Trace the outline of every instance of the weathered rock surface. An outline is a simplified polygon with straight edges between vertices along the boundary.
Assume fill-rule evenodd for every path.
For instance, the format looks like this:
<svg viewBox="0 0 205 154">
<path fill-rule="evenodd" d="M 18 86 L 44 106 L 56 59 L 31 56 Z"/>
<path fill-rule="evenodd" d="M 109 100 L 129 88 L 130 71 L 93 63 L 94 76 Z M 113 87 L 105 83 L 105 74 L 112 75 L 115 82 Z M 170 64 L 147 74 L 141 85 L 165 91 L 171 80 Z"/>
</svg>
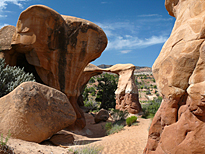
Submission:
<svg viewBox="0 0 205 154">
<path fill-rule="evenodd" d="M 159 91 L 163 97 L 163 101 L 152 122 L 149 133 L 148 141 L 144 153 L 148 154 L 170 153 L 174 154 L 183 153 L 189 154 L 194 153 L 204 153 L 205 147 L 203 140 L 205 136 L 205 105 L 204 100 L 205 88 L 205 75 L 204 77 L 205 69 L 205 55 L 204 57 L 205 47 L 204 39 L 205 33 L 205 23 L 205 1 L 199 0 L 194 1 L 192 0 L 166 0 L 165 5 L 170 15 L 174 16 L 176 20 L 173 30 L 170 37 L 164 45 L 152 68 L 153 72 Z"/>
<path fill-rule="evenodd" d="M 130 113 L 135 114 L 140 112 L 141 110 L 141 106 L 139 102 L 138 93 L 138 89 L 135 83 L 134 74 L 135 66 L 131 64 L 117 64 L 113 66 L 103 70 L 118 74 L 119 76 L 118 86 L 116 92 L 115 90 L 116 98 L 116 109 L 123 110 L 123 111 L 126 110 Z"/>
<path fill-rule="evenodd" d="M 4 26 L 4 27 L 0 29 L 0 44 L 1 50 L 10 50 L 12 48 L 11 45 L 12 38 L 14 34 L 16 29 L 15 26 L 7 25 L 9 26 Z"/>
<path fill-rule="evenodd" d="M 12 38 L 14 34 L 16 29 L 15 26 L 7 25 L 9 26 L 4 26 L 4 27 L 0 29 L 0 58 L 5 58 L 7 63 L 10 62 L 11 62 L 11 66 L 12 65 L 16 64 L 16 54 L 12 48 L 11 45 Z"/>
<path fill-rule="evenodd" d="M 68 134 L 68 133 L 64 131 L 59 131 L 61 132 L 58 132 L 52 136 L 49 140 L 51 142 L 55 145 L 58 146 L 67 146 L 71 144 L 73 144 L 74 140 L 74 138 L 72 134 Z"/>
<path fill-rule="evenodd" d="M 38 81 L 61 91 L 67 95 L 77 115 L 76 125 L 78 123 L 81 129 L 85 126 L 85 119 L 77 103 L 78 96 L 80 95 L 80 90 L 78 87 L 79 80 L 82 75 L 84 68 L 92 61 L 99 57 L 107 44 L 107 37 L 101 28 L 89 21 L 82 19 L 69 16 L 61 15 L 50 8 L 42 5 L 31 6 L 21 13 L 16 26 L 16 31 L 11 42 L 12 49 L 14 53 L 12 53 L 11 57 L 5 56 L 7 64 L 14 65 L 22 65 L 22 63 L 29 65 L 28 70 L 32 70 L 35 72 L 39 79 Z"/>
<path fill-rule="evenodd" d="M 85 68 L 81 76 L 80 77 L 78 84 L 78 88 L 80 92 L 80 96 L 79 97 L 81 97 L 81 93 L 82 95 L 84 89 L 86 85 L 89 81 L 91 77 L 101 74 L 102 74 L 103 70 L 100 68 L 94 65 L 89 63 Z M 82 104 L 84 102 L 78 102 L 80 103 L 78 104 Z M 78 100 L 80 101 L 80 98 Z M 81 100 L 82 101 L 82 98 Z"/>
<path fill-rule="evenodd" d="M 123 110 L 123 111 L 126 110 L 130 113 L 131 113 L 135 114 L 140 112 L 141 110 L 141 106 L 139 102 L 138 93 L 138 89 L 135 83 L 134 74 L 135 66 L 131 64 L 117 64 L 109 68 L 103 69 L 100 68 L 92 64 L 89 64 L 84 70 L 84 71 L 79 81 L 79 86 L 77 87 L 81 87 L 80 89 L 81 93 L 87 83 L 91 77 L 102 73 L 103 72 L 110 72 L 119 75 L 119 79 L 118 86 L 117 90 L 115 91 L 116 97 L 116 109 Z M 77 99 L 80 100 L 80 99 L 81 98 Z"/>
<path fill-rule="evenodd" d="M 12 138 L 15 138 L 39 143 L 48 138 L 65 127 L 74 123 L 76 119 L 76 114 L 66 95 L 61 92 L 57 90 L 41 84 L 34 82 L 24 82 L 15 89 L 10 93 L 0 98 L 0 132 L 7 136 L 9 129 Z"/>
<path fill-rule="evenodd" d="M 108 120 L 109 116 L 109 114 L 107 110 L 103 109 L 102 109 L 95 115 L 94 119 L 95 123 L 100 123 L 98 122 L 104 121 L 104 122 Z"/>
</svg>

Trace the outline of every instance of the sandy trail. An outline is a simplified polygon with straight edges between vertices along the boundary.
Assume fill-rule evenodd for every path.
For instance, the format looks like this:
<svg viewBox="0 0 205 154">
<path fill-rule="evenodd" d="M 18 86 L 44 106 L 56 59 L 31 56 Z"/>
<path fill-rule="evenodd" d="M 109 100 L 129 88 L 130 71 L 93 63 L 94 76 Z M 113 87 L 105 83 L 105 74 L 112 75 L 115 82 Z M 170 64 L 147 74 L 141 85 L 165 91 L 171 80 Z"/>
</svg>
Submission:
<svg viewBox="0 0 205 154">
<path fill-rule="evenodd" d="M 78 138 L 79 140 L 77 141 L 83 140 L 84 142 L 94 140 L 95 141 L 89 144 L 91 145 L 101 147 L 103 148 L 102 154 L 142 154 L 144 149 L 145 148 L 148 136 L 148 130 L 152 120 L 148 119 L 138 118 L 138 122 L 139 122 L 137 126 L 125 127 L 124 126 L 124 130 L 123 130 L 118 133 L 117 133 L 107 136 L 99 138 L 90 138 L 96 136 L 96 134 L 94 134 L 89 137 Z M 86 127 L 93 132 L 97 132 L 98 131 L 103 128 L 104 123 L 102 124 L 101 122 L 101 126 L 97 126 L 96 124 L 92 126 L 92 118 L 88 118 L 88 114 L 86 117 L 89 119 Z M 102 134 L 105 133 L 101 130 Z M 97 134 L 97 135 L 101 135 L 99 134 Z M 82 143 L 84 143 L 83 142 L 79 142 Z"/>
</svg>

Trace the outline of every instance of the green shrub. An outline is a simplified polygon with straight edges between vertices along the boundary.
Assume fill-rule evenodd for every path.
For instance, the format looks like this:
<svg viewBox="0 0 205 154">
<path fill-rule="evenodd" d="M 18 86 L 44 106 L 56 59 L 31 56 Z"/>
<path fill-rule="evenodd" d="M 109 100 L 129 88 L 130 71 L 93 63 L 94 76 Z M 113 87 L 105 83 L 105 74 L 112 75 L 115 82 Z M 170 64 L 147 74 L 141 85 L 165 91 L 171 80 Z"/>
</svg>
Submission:
<svg viewBox="0 0 205 154">
<path fill-rule="evenodd" d="M 14 153 L 12 148 L 10 148 L 7 144 L 7 143 L 9 139 L 11 134 L 10 133 L 10 129 L 7 136 L 5 139 L 5 141 L 3 141 L 3 134 L 1 134 L 0 149 L 0 154 L 13 154 Z"/>
<path fill-rule="evenodd" d="M 112 129 L 113 126 L 111 122 L 107 122 L 105 125 L 105 128 L 107 132 L 111 129 Z"/>
<path fill-rule="evenodd" d="M 129 126 L 131 126 L 135 121 L 136 123 L 137 117 L 135 116 L 130 116 L 132 117 L 128 117 L 126 120 L 126 124 Z"/>
<path fill-rule="evenodd" d="M 123 125 L 119 125 L 115 124 L 116 125 L 112 126 L 112 128 L 106 131 L 107 135 L 108 135 L 112 134 L 117 133 L 122 130 L 123 130 L 124 126 Z"/>
<path fill-rule="evenodd" d="M 113 134 L 118 132 L 122 130 L 123 130 L 124 126 L 122 125 L 114 124 L 114 126 L 111 122 L 107 122 L 105 126 L 107 136 L 108 135 Z"/>
<path fill-rule="evenodd" d="M 94 77 L 91 77 L 89 81 L 89 83 L 94 83 L 95 81 Z"/>
<path fill-rule="evenodd" d="M 115 91 L 117 88 L 118 78 L 119 78 L 118 76 L 106 73 L 105 74 L 99 75 L 97 78 L 98 84 L 96 88 L 97 88 L 97 94 L 95 99 L 97 102 L 101 102 L 100 109 L 103 108 L 107 110 L 110 108 L 115 108 L 116 104 L 115 95 Z"/>
<path fill-rule="evenodd" d="M 146 95 L 151 95 L 151 93 L 148 89 L 148 91 L 146 91 Z"/>
<path fill-rule="evenodd" d="M 69 149 L 69 151 L 73 152 L 75 154 L 97 154 L 102 153 L 100 152 L 104 149 L 98 146 L 85 146 L 83 147 L 77 147 L 74 149 Z"/>
<path fill-rule="evenodd" d="M 158 98 L 148 102 L 148 103 L 143 105 L 142 108 L 143 113 L 142 117 L 145 118 L 153 118 L 154 116 L 161 104 L 162 99 L 163 98 L 159 97 Z"/>
<path fill-rule="evenodd" d="M 123 111 L 117 110 L 118 109 L 113 109 L 111 112 L 111 114 L 113 118 L 113 120 L 117 121 L 118 120 L 125 120 L 129 113 L 127 110 Z"/>
<path fill-rule="evenodd" d="M 7 65 L 5 68 L 5 61 L 4 59 L 0 59 L 0 97 L 1 97 L 5 95 L 12 91 L 19 85 L 24 82 L 29 81 L 35 81 L 33 74 L 26 73 L 24 70 L 24 68 L 21 69 L 21 68 L 15 66 L 11 66 Z"/>
</svg>

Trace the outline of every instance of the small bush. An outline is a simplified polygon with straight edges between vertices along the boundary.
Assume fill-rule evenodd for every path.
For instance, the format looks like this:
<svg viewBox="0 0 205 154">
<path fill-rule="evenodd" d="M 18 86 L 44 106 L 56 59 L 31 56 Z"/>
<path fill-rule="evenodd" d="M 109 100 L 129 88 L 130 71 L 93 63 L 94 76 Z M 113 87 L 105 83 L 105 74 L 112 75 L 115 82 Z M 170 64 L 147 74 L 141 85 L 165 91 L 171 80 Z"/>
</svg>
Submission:
<svg viewBox="0 0 205 154">
<path fill-rule="evenodd" d="M 129 127 L 130 126 L 135 122 L 136 122 L 137 118 L 136 116 L 132 116 L 126 119 L 126 123 Z"/>
<path fill-rule="evenodd" d="M 3 141 L 3 134 L 1 134 L 0 149 L 0 154 L 13 154 L 13 152 L 14 154 L 13 149 L 10 148 L 7 144 L 7 143 L 9 139 L 11 134 L 10 135 L 10 130 L 6 138 L 5 137 L 5 141 Z"/>
<path fill-rule="evenodd" d="M 123 125 L 119 125 L 115 124 L 108 132 L 107 130 L 107 135 L 108 135 L 112 134 L 117 133 L 122 130 L 123 130 L 124 126 Z"/>
<path fill-rule="evenodd" d="M 105 129 L 108 131 L 113 127 L 111 122 L 107 122 L 105 125 Z"/>
<path fill-rule="evenodd" d="M 83 147 L 77 147 L 74 149 L 69 149 L 69 151 L 73 152 L 75 154 L 98 154 L 104 149 L 98 146 L 85 146 Z"/>
<path fill-rule="evenodd" d="M 111 114 L 113 118 L 113 120 L 116 120 L 114 121 L 119 120 L 125 120 L 129 113 L 129 112 L 125 110 L 126 111 L 122 111 L 115 109 L 114 108 L 111 112 Z"/>
<path fill-rule="evenodd" d="M 0 97 L 1 97 L 7 94 L 12 91 L 19 85 L 24 82 L 29 81 L 35 81 L 33 74 L 26 73 L 24 70 L 24 68 L 21 69 L 21 68 L 15 66 L 11 66 L 7 65 L 5 68 L 5 59 L 0 59 Z"/>
<path fill-rule="evenodd" d="M 151 95 L 151 93 L 148 89 L 148 91 L 146 91 L 146 95 Z"/>
<path fill-rule="evenodd" d="M 143 114 L 142 117 L 145 118 L 153 118 L 154 116 L 161 104 L 162 98 L 161 97 L 157 97 L 159 98 L 152 100 L 154 101 L 149 101 L 148 104 L 144 104 L 142 107 Z"/>
<path fill-rule="evenodd" d="M 118 132 L 122 130 L 124 127 L 123 125 L 114 124 L 114 126 L 111 122 L 107 122 L 105 126 L 107 136 L 108 135 L 113 134 Z"/>
</svg>

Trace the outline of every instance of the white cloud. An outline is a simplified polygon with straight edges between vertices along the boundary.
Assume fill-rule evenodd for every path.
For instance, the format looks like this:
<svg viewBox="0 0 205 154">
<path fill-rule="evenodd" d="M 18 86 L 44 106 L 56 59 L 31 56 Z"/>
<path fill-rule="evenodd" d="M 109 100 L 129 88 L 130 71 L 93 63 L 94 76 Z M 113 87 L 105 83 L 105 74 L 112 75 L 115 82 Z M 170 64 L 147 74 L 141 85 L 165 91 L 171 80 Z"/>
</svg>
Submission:
<svg viewBox="0 0 205 154">
<path fill-rule="evenodd" d="M 138 17 L 162 17 L 162 15 L 156 14 L 141 14 L 143 15 L 138 15 Z"/>
<path fill-rule="evenodd" d="M 8 3 L 12 3 L 20 7 L 21 8 L 23 8 L 22 2 L 27 1 L 29 0 L 0 0 L 0 17 L 7 17 L 7 15 L 5 15 L 3 11 L 7 8 Z"/>
<path fill-rule="evenodd" d="M 145 48 L 153 45 L 162 44 L 168 39 L 169 33 L 170 33 L 168 29 L 171 28 L 166 25 L 165 27 L 165 24 L 169 23 L 170 18 L 162 18 L 161 15 L 155 14 L 149 14 L 147 15 L 141 15 L 143 18 L 138 19 L 138 17 L 136 21 L 113 22 L 100 23 L 96 22 L 95 23 L 101 27 L 105 32 L 108 38 L 108 45 L 106 49 L 107 51 L 112 50 L 118 51 L 119 52 L 123 54 L 126 54 L 134 50 L 141 48 Z M 153 16 L 152 20 L 148 17 L 152 17 Z"/>
<path fill-rule="evenodd" d="M 131 52 L 131 50 L 124 50 L 120 51 L 123 55 L 124 54 Z"/>
<path fill-rule="evenodd" d="M 122 50 L 121 53 L 127 53 L 132 49 L 143 48 L 154 45 L 164 43 L 168 38 L 164 36 L 153 36 L 149 38 L 145 39 L 141 39 L 137 37 L 133 37 L 133 36 L 131 37 L 116 37 L 114 41 L 109 41 L 107 49 L 108 50 L 112 49 L 117 50 Z M 125 49 L 127 50 L 124 50 Z"/>
<path fill-rule="evenodd" d="M 9 25 L 7 24 L 2 24 L 4 25 L 0 25 L 0 29 L 3 27 Z"/>
</svg>

